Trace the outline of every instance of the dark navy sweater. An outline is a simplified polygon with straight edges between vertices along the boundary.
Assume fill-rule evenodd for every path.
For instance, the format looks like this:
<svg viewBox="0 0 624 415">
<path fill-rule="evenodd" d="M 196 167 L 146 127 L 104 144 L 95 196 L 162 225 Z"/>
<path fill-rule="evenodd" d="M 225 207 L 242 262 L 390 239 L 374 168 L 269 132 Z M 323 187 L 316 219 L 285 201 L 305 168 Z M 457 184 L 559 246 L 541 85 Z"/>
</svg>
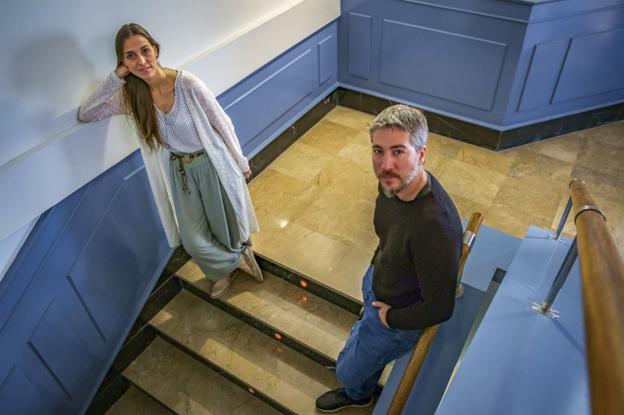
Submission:
<svg viewBox="0 0 624 415">
<path fill-rule="evenodd" d="M 387 321 L 390 327 L 397 329 L 421 329 L 444 321 L 451 317 L 454 308 L 456 281 L 461 253 L 463 231 L 458 213 L 450 197 L 435 178 L 430 173 L 427 184 L 414 200 L 405 202 L 396 197 L 388 198 L 380 190 L 376 203 L 374 218 L 375 231 L 380 241 L 372 261 L 374 266 L 373 287 L 377 299 L 392 306 L 387 315 Z"/>
</svg>

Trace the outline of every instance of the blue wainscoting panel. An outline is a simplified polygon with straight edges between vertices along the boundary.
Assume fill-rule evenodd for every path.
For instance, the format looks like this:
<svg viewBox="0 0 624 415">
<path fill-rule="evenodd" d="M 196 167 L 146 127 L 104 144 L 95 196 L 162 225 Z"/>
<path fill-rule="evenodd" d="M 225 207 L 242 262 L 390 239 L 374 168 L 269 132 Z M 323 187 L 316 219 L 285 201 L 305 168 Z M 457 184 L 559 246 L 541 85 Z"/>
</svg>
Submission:
<svg viewBox="0 0 624 415">
<path fill-rule="evenodd" d="M 66 312 L 56 301 L 52 300 L 33 332 L 28 343 L 54 380 L 70 400 L 80 399 L 88 385 L 83 381 L 89 378 L 89 374 L 94 367 L 94 361 L 91 351 L 83 344 L 78 335 L 68 320 Z"/>
<path fill-rule="evenodd" d="M 616 30 L 579 37 L 572 40 L 561 76 L 553 100 L 554 104 L 570 100 L 582 98 L 624 88 L 624 27 Z"/>
<path fill-rule="evenodd" d="M 505 116 L 511 86 L 516 75 L 517 59 L 521 51 L 526 22 L 514 16 L 527 15 L 517 8 L 526 9 L 526 5 L 511 4 L 510 2 L 442 0 L 417 1 L 376 0 L 348 4 L 353 8 L 343 12 L 339 23 L 340 33 L 339 82 L 346 88 L 385 98 L 406 102 L 431 111 L 488 126 L 497 126 Z"/>
<path fill-rule="evenodd" d="M 336 36 L 333 32 L 320 41 L 317 46 L 319 63 L 318 68 L 318 86 L 325 84 L 333 78 L 335 79 L 337 72 L 337 41 Z"/>
<path fill-rule="evenodd" d="M 552 99 L 570 42 L 568 39 L 544 43 L 534 46 L 530 64 L 527 74 L 519 106 L 517 111 L 525 111 L 549 105 Z"/>
<path fill-rule="evenodd" d="M 342 0 L 343 11 L 339 23 L 339 82 L 343 87 L 387 99 L 410 103 L 430 111 L 499 130 L 505 130 L 614 104 L 624 101 L 624 53 L 624 5 L 613 0 L 521 1 L 456 0 L 382 0 L 370 1 Z"/>
<path fill-rule="evenodd" d="M 150 190 L 140 153 L 135 152 L 45 213 L 40 219 L 0 285 L 0 348 L 2 355 L 0 362 L 0 407 L 3 414 L 32 414 L 81 413 L 85 410 L 137 316 L 146 298 L 171 254 Z"/>
<path fill-rule="evenodd" d="M 5 381 L 0 384 L 0 403 L 2 403 L 2 412 L 8 414 L 42 414 L 54 412 L 52 408 L 48 405 L 39 392 L 17 367 L 13 367 L 10 371 Z M 21 397 L 28 397 L 24 399 L 18 399 Z"/>
<path fill-rule="evenodd" d="M 244 153 L 248 156 L 253 156 L 306 111 L 332 91 L 337 83 L 337 23 L 333 22 L 286 52 L 219 96 L 219 101 L 233 122 Z"/>
<path fill-rule="evenodd" d="M 307 49 L 287 62 L 280 68 L 225 108 L 232 119 L 243 119 L 245 115 L 254 114 L 254 116 L 248 118 L 246 122 L 237 123 L 237 132 L 242 142 L 245 138 L 252 137 L 250 141 L 244 142 L 246 147 L 253 143 L 253 138 L 266 129 L 277 118 L 291 109 L 308 95 L 317 84 L 317 76 L 318 70 L 314 64 L 315 55 L 311 49 Z M 271 95 L 271 105 L 262 105 L 262 100 Z"/>
<path fill-rule="evenodd" d="M 502 43 L 410 24 L 386 19 L 383 23 L 381 54 L 381 81 L 402 88 L 489 111 L 492 108 L 505 56 L 506 45 Z M 433 59 L 439 52 L 444 49 L 445 59 Z"/>
<path fill-rule="evenodd" d="M 367 79 L 370 75 L 370 70 L 372 42 L 372 19 L 370 15 L 366 15 L 355 13 L 348 13 L 348 45 L 347 49 L 348 57 L 348 72 L 352 75 Z"/>
</svg>

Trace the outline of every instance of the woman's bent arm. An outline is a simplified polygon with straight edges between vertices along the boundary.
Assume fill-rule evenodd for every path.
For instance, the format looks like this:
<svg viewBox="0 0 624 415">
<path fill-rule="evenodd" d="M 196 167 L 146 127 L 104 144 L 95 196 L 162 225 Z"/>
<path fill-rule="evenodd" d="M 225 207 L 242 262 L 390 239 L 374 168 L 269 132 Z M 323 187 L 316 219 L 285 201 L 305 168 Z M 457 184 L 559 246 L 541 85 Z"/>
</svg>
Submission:
<svg viewBox="0 0 624 415">
<path fill-rule="evenodd" d="M 80 108 L 78 117 L 81 122 L 91 122 L 100 120 L 113 115 L 128 113 L 124 107 L 121 96 L 121 89 L 126 81 L 118 78 L 113 71 L 107 78 L 84 102 Z"/>
</svg>

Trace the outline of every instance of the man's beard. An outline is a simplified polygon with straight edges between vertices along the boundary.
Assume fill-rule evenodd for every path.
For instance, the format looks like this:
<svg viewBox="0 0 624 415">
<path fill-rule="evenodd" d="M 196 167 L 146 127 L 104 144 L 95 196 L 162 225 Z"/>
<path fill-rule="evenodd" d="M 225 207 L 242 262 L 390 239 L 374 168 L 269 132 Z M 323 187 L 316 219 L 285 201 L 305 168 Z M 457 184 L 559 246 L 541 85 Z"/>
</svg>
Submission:
<svg viewBox="0 0 624 415">
<path fill-rule="evenodd" d="M 392 198 L 401 192 L 411 183 L 415 180 L 419 173 L 419 167 L 417 163 L 413 169 L 411 173 L 404 179 L 402 179 L 398 187 L 394 189 L 389 189 L 385 188 L 383 184 L 381 184 L 382 191 L 384 195 L 388 198 Z M 387 171 L 383 171 L 378 177 L 380 180 L 383 176 L 387 175 L 401 179 L 398 175 Z"/>
</svg>

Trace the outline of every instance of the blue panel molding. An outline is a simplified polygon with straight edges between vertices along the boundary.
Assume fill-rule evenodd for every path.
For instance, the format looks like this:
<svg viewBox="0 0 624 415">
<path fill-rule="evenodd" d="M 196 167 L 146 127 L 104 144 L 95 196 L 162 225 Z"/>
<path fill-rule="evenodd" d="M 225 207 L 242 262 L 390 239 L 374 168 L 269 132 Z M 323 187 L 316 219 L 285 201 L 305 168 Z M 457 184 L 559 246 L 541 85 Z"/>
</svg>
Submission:
<svg viewBox="0 0 624 415">
<path fill-rule="evenodd" d="M 56 301 L 52 300 L 33 332 L 28 343 L 54 380 L 67 396 L 71 400 L 79 399 L 87 385 L 83 380 L 89 378 L 89 373 L 95 364 L 91 353 L 82 342 L 68 320 L 65 312 Z"/>
<path fill-rule="evenodd" d="M 335 35 L 331 34 L 323 39 L 317 44 L 318 58 L 319 65 L 318 66 L 318 85 L 320 86 L 330 81 L 332 77 L 336 78 L 337 64 L 337 40 Z"/>
<path fill-rule="evenodd" d="M 10 414 L 44 414 L 52 409 L 45 401 L 39 392 L 19 369 L 20 368 L 14 366 L 11 369 L 5 381 L 0 384 L 0 401 L 3 405 L 3 412 Z M 15 399 L 20 396 L 27 396 L 29 399 Z"/>
<path fill-rule="evenodd" d="M 569 40 L 560 40 L 540 44 L 533 47 L 530 61 L 517 110 L 519 112 L 533 109 L 550 104 L 555 91 L 556 85 L 570 44 Z"/>
<path fill-rule="evenodd" d="M 552 103 L 555 104 L 610 92 L 624 88 L 624 52 L 624 27 L 614 30 L 580 36 L 572 39 L 553 98 Z"/>
<path fill-rule="evenodd" d="M 380 81 L 419 93 L 437 97 L 461 104 L 490 111 L 493 106 L 496 93 L 499 84 L 507 46 L 503 43 L 411 24 L 407 23 L 384 19 L 382 32 L 381 65 Z M 442 60 L 428 58 L 435 55 L 442 46 L 448 58 Z"/>
<path fill-rule="evenodd" d="M 248 156 L 254 156 L 266 146 L 290 124 L 334 89 L 337 82 L 337 55 L 338 43 L 336 22 L 332 22 L 295 46 L 219 96 L 218 99 L 234 123 L 244 153 Z"/>
<path fill-rule="evenodd" d="M 13 401 L 31 402 L 35 407 L 40 404 L 44 410 L 29 413 L 81 413 L 86 407 L 140 309 L 171 253 L 154 204 L 140 154 L 135 152 L 45 213 L 40 219 L 0 285 L 0 315 L 2 319 L 0 342 L 3 358 L 0 362 L 0 379 L 5 379 L 0 394 L 0 408 L 14 408 L 18 414 L 26 409 Z M 6 392 L 26 383 L 31 384 L 30 388 L 23 387 L 15 396 L 9 396 Z"/>
<path fill-rule="evenodd" d="M 347 48 L 348 58 L 348 70 L 349 74 L 366 79 L 370 78 L 371 64 L 372 34 L 372 17 L 369 15 L 365 15 L 357 13 L 348 13 L 348 44 Z"/>
</svg>

